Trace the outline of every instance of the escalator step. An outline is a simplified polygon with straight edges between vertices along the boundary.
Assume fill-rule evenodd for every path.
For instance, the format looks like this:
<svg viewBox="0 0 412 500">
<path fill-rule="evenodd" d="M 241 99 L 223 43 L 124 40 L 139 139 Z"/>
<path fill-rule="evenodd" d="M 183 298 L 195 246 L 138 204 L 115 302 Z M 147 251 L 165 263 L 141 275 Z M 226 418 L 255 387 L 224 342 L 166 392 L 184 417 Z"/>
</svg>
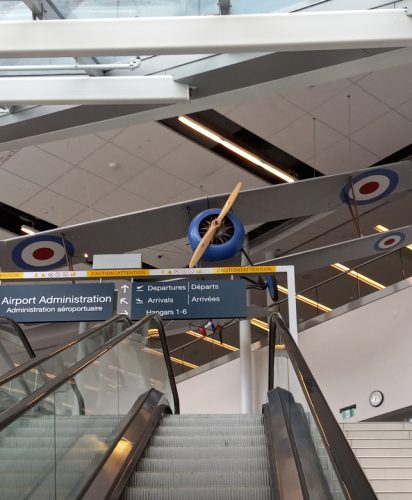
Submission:
<svg viewBox="0 0 412 500">
<path fill-rule="evenodd" d="M 256 458 L 239 458 L 232 455 L 230 459 L 212 457 L 214 458 L 193 458 L 193 450 L 192 453 L 192 458 L 188 460 L 174 457 L 170 459 L 160 460 L 156 458 L 144 458 L 138 465 L 138 470 L 142 472 L 188 472 L 209 471 L 215 470 L 218 471 L 240 471 L 267 470 L 268 462 L 266 457 Z"/>
<path fill-rule="evenodd" d="M 265 446 L 265 436 L 263 433 L 259 435 L 246 436 L 242 435 L 230 436 L 205 436 L 191 435 L 174 437 L 176 436 L 161 436 L 153 435 L 151 442 L 151 446 L 156 447 L 179 448 L 184 447 L 191 447 L 196 448 L 205 447 L 209 448 L 224 447 L 240 448 L 247 447 Z M 188 434 L 191 434 L 190 429 L 188 429 Z"/>
<path fill-rule="evenodd" d="M 269 478 L 267 472 L 253 471 L 241 471 L 237 470 L 228 472 L 222 471 L 209 472 L 199 470 L 195 472 L 164 473 L 160 474 L 156 473 L 147 473 L 137 472 L 131 479 L 130 486 L 144 488 L 185 488 L 189 487 L 194 488 L 206 488 L 212 485 L 216 487 L 246 487 L 255 488 L 264 486 L 269 488 Z"/>
<path fill-rule="evenodd" d="M 213 425 L 182 427 L 176 427 L 171 430 L 169 426 L 160 426 L 155 431 L 154 435 L 159 436 L 168 436 L 172 433 L 174 437 L 181 436 L 185 436 L 189 435 L 199 436 L 203 435 L 208 436 L 237 436 L 260 435 L 264 435 L 264 429 L 262 425 L 256 426 L 247 425 L 240 428 L 231 426 L 217 426 Z"/>
<path fill-rule="evenodd" d="M 191 460 L 214 458 L 217 459 L 225 459 L 232 458 L 235 454 L 239 459 L 250 458 L 267 458 L 267 452 L 265 448 L 259 447 L 254 447 L 250 448 L 244 447 L 236 447 L 235 452 L 233 447 L 216 446 L 215 448 L 205 447 L 200 447 L 196 448 L 190 447 L 171 448 L 161 447 L 150 447 L 146 449 L 144 456 L 145 458 L 158 459 L 174 459 L 172 458 Z"/>
<path fill-rule="evenodd" d="M 206 488 L 176 488 L 172 489 L 154 488 L 129 488 L 123 493 L 122 500 L 192 500 L 196 497 L 196 500 L 268 500 L 270 497 L 270 491 L 269 487 L 250 488 L 234 487 L 229 487 L 224 489 L 212 487 Z"/>
<path fill-rule="evenodd" d="M 201 426 L 205 425 L 210 426 L 227 426 L 231 427 L 250 426 L 255 425 L 259 426 L 263 424 L 262 416 L 258 415 L 234 415 L 230 414 L 224 415 L 209 415 L 169 415 L 164 418 L 160 424 L 161 427 L 188 427 L 192 425 Z"/>
</svg>

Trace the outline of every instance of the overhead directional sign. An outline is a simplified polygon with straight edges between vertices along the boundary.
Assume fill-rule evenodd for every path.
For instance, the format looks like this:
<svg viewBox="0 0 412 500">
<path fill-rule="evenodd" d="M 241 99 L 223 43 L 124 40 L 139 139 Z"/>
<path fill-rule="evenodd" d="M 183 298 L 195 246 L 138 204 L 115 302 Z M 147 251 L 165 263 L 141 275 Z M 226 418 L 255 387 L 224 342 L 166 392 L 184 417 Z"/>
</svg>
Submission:
<svg viewBox="0 0 412 500">
<path fill-rule="evenodd" d="M 102 284 L 56 285 L 42 285 L 36 286 L 30 285 L 12 286 L 6 285 L 0 286 L 0 316 L 8 316 L 18 322 L 32 323 L 43 322 L 90 321 L 109 319 L 113 313 L 113 304 L 114 286 L 111 282 Z"/>
<path fill-rule="evenodd" d="M 174 280 L 159 282 L 134 282 L 132 292 L 132 303 L 131 316 L 133 320 L 139 319 L 148 314 L 156 314 L 166 319 L 206 319 L 229 318 L 243 318 L 247 317 L 246 296 L 246 283 L 241 280 L 198 281 L 188 280 Z"/>
<path fill-rule="evenodd" d="M 132 284 L 130 281 L 120 280 L 115 282 L 115 289 L 117 292 L 117 301 L 116 310 L 117 314 L 125 314 L 130 316 L 131 306 Z"/>
</svg>

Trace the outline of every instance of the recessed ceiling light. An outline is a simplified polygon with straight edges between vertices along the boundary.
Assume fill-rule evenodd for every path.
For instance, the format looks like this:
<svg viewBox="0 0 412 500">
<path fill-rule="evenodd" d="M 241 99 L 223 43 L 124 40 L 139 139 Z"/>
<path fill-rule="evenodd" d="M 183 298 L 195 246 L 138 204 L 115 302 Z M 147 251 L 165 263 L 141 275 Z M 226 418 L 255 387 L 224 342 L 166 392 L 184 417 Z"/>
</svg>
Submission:
<svg viewBox="0 0 412 500">
<path fill-rule="evenodd" d="M 188 126 L 194 130 L 238 155 L 285 181 L 289 183 L 295 182 L 296 179 L 282 170 L 275 166 L 270 164 L 259 157 L 255 155 L 231 141 L 221 136 L 215 132 L 192 119 L 185 116 L 181 116 L 177 119 L 182 123 Z"/>
</svg>

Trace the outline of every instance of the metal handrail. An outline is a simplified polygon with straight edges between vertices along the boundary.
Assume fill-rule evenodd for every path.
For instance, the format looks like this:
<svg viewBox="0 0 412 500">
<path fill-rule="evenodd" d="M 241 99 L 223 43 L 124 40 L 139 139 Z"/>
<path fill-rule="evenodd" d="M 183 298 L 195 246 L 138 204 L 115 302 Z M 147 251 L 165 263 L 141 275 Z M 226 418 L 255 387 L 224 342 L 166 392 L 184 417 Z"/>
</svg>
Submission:
<svg viewBox="0 0 412 500">
<path fill-rule="evenodd" d="M 269 320 L 269 334 L 271 338 L 269 352 L 269 366 L 273 373 L 273 360 L 275 352 L 276 337 L 278 336 L 278 344 L 285 348 L 297 377 L 323 441 L 324 446 L 328 453 L 330 460 L 334 464 L 338 479 L 347 498 L 354 500 L 376 500 L 376 496 L 370 484 L 358 462 L 348 442 L 327 403 L 313 375 L 292 336 L 279 313 L 272 313 Z"/>
<path fill-rule="evenodd" d="M 26 350 L 30 358 L 35 358 L 35 354 L 24 332 L 18 323 L 12 319 L 6 316 L 1 316 L 0 319 L 0 327 L 2 323 L 6 323 L 10 325 L 17 334 Z"/>
<path fill-rule="evenodd" d="M 127 315 L 117 315 L 97 325 L 96 325 L 87 331 L 71 339 L 54 350 L 39 357 L 37 357 L 19 366 L 0 377 L 0 386 L 8 382 L 14 378 L 32 369 L 68 348 L 78 343 L 91 335 L 113 323 L 114 323 L 123 317 L 131 326 L 132 323 Z"/>
<path fill-rule="evenodd" d="M 349 272 L 354 271 L 360 268 L 383 258 L 387 256 L 402 250 L 402 248 L 396 248 L 396 249 L 386 253 L 382 255 L 380 255 L 360 264 L 338 274 L 309 287 L 306 288 L 300 291 L 296 291 L 296 295 L 305 293 L 337 279 L 344 275 L 348 274 Z M 265 307 L 269 309 L 274 306 L 285 302 L 289 299 L 287 297 L 280 300 L 272 303 Z M 258 265 L 262 265 L 265 263 L 263 262 Z"/>
<path fill-rule="evenodd" d="M 95 351 L 62 372 L 49 382 L 35 391 L 12 407 L 4 411 L 0 416 L 0 431 L 19 418 L 24 413 L 33 407 L 40 401 L 44 399 L 64 384 L 74 378 L 80 372 L 86 368 L 122 341 L 128 337 L 146 323 L 150 321 L 154 321 L 159 332 L 160 337 L 162 339 L 162 347 L 165 346 L 164 355 L 166 364 L 174 402 L 175 413 L 179 413 L 180 408 L 178 395 L 169 353 L 167 347 L 166 337 L 162 322 L 158 316 L 150 315 L 142 319 L 124 331 L 123 333 L 107 342 Z"/>
</svg>

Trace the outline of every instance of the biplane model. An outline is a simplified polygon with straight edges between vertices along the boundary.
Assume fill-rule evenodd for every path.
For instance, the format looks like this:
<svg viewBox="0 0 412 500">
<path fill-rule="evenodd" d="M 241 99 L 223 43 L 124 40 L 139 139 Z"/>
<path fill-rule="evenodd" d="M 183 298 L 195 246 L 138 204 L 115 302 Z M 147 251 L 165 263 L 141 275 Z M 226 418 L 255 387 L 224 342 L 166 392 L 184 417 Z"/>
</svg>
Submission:
<svg viewBox="0 0 412 500">
<path fill-rule="evenodd" d="M 23 236 L 0 241 L 0 264 L 3 271 L 23 270 L 28 271 L 44 271 L 66 266 L 68 256 L 76 263 L 81 261 L 84 254 L 121 253 L 138 250 L 183 238 L 187 234 L 194 253 L 189 265 L 196 266 L 201 258 L 207 261 L 220 261 L 230 258 L 242 249 L 245 231 L 243 226 L 331 212 L 346 204 L 353 214 L 358 209 L 376 205 L 412 188 L 412 161 L 406 160 L 401 162 L 351 172 L 242 191 L 239 183 L 230 195 L 217 195 L 159 207 L 85 223 L 45 231 L 32 236 Z M 355 259 L 402 247 L 412 242 L 412 225 L 380 234 L 372 235 L 297 254 L 282 256 L 269 262 L 277 264 L 293 264 L 301 270 L 310 269 L 314 262 L 314 255 L 322 254 L 324 265 L 344 259 L 345 254 Z M 207 208 L 211 206 L 224 208 Z"/>
</svg>

